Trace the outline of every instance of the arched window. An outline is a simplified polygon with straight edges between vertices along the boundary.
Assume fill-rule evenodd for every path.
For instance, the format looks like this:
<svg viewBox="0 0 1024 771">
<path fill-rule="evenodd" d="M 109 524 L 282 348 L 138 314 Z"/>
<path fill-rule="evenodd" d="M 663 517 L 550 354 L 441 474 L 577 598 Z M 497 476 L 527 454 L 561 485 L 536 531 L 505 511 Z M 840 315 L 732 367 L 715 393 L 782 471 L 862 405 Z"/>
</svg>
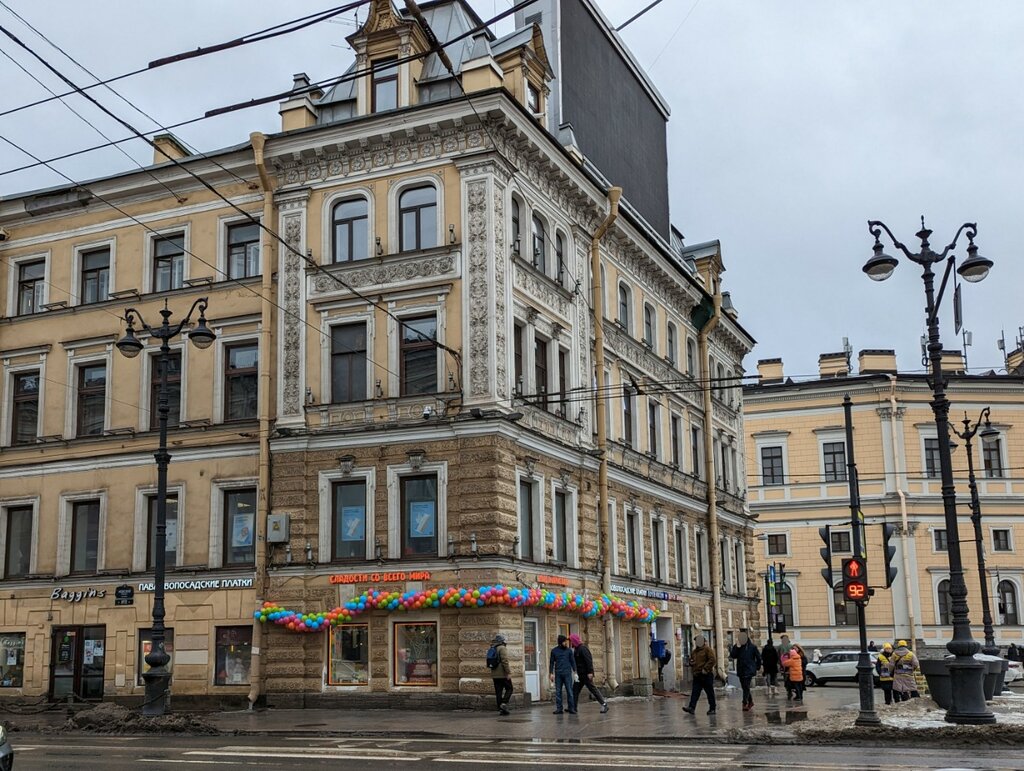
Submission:
<svg viewBox="0 0 1024 771">
<path fill-rule="evenodd" d="M 677 363 L 677 330 L 675 325 L 671 322 L 667 322 L 666 333 L 666 360 L 674 367 Z"/>
<path fill-rule="evenodd" d="M 1017 606 L 1017 595 L 1015 586 L 1011 581 L 1003 580 L 999 582 L 997 590 L 998 600 L 998 609 L 1001 625 L 1020 625 L 1019 616 Z"/>
<path fill-rule="evenodd" d="M 518 255 L 520 252 L 521 229 L 520 222 L 521 213 L 519 200 L 513 195 L 511 202 L 512 248 L 514 254 Z"/>
<path fill-rule="evenodd" d="M 694 378 L 695 375 L 695 367 L 696 353 L 694 341 L 691 339 L 687 339 L 686 344 L 686 368 L 687 374 Z"/>
<path fill-rule="evenodd" d="M 952 599 L 950 595 L 950 580 L 944 579 L 937 585 L 938 615 L 938 625 L 950 625 L 952 616 Z"/>
<path fill-rule="evenodd" d="M 631 314 L 631 294 L 629 288 L 621 282 L 618 287 L 618 316 L 617 321 L 628 333 L 631 328 L 630 320 Z"/>
<path fill-rule="evenodd" d="M 837 583 L 834 588 L 833 593 L 834 602 L 835 622 L 836 626 L 842 626 L 857 625 L 858 621 L 857 616 L 857 608 L 856 603 L 847 603 L 845 599 L 842 583 Z"/>
<path fill-rule="evenodd" d="M 433 248 L 438 245 L 437 222 L 437 191 L 433 185 L 423 185 L 408 189 L 402 192 L 399 199 L 399 239 L 401 252 Z"/>
<path fill-rule="evenodd" d="M 566 266 L 564 248 L 564 240 L 561 233 L 556 233 L 555 240 L 555 248 L 557 279 L 560 284 L 564 284 L 565 280 Z"/>
<path fill-rule="evenodd" d="M 782 614 L 784 622 L 787 627 L 791 627 L 795 624 L 793 594 L 792 590 L 788 582 L 777 586 L 777 600 L 779 609 Z"/>
<path fill-rule="evenodd" d="M 644 303 L 644 341 L 652 350 L 655 346 L 656 313 L 652 305 Z"/>
<path fill-rule="evenodd" d="M 332 260 L 336 263 L 367 259 L 369 255 L 368 212 L 368 201 L 364 198 L 353 198 L 340 201 L 332 207 Z"/>
<path fill-rule="evenodd" d="M 546 274 L 547 270 L 546 235 L 545 227 L 543 222 L 536 214 L 532 218 L 533 262 L 534 267 Z"/>
</svg>

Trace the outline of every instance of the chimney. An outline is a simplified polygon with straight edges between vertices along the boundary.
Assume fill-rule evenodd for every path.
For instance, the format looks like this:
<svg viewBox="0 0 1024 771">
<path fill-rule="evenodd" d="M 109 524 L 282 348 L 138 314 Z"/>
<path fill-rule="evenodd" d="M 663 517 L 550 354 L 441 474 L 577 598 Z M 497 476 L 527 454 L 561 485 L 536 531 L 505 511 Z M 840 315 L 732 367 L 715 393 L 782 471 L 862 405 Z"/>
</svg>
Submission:
<svg viewBox="0 0 1024 771">
<path fill-rule="evenodd" d="M 858 361 L 858 371 L 860 375 L 879 374 L 896 374 L 897 369 L 895 349 L 864 349 L 859 352 Z"/>
<path fill-rule="evenodd" d="M 759 384 L 764 385 L 782 383 L 784 378 L 783 361 L 781 358 L 759 359 L 757 365 L 759 380 Z"/>
<path fill-rule="evenodd" d="M 307 73 L 298 73 L 293 76 L 293 95 L 288 99 L 282 102 L 278 110 L 282 120 L 282 131 L 289 131 L 316 125 L 317 113 L 313 100 L 321 98 L 324 94 L 319 88 L 309 91 L 310 81 Z"/>
<path fill-rule="evenodd" d="M 850 374 L 850 370 L 848 358 L 846 352 L 837 352 L 835 353 L 824 353 L 819 356 L 819 375 L 821 379 L 831 378 L 846 377 Z"/>
<path fill-rule="evenodd" d="M 941 367 L 943 372 L 953 374 L 966 374 L 966 371 L 963 352 L 957 349 L 951 350 L 943 350 L 942 353 Z"/>
<path fill-rule="evenodd" d="M 154 152 L 153 161 L 154 165 L 169 162 L 170 159 L 178 159 L 187 157 L 191 154 L 172 133 L 161 133 L 153 137 Z"/>
</svg>

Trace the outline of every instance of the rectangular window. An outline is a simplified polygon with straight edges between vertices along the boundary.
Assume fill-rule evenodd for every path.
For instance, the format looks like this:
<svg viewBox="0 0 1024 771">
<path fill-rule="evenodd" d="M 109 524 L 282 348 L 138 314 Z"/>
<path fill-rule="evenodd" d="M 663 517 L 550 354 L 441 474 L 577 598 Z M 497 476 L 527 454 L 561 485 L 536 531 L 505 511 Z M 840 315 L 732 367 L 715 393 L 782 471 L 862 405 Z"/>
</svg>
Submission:
<svg viewBox="0 0 1024 771">
<path fill-rule="evenodd" d="M 535 559 L 534 550 L 534 498 L 533 494 L 534 483 L 526 479 L 520 479 L 519 486 L 519 498 L 518 502 L 519 514 L 519 555 L 521 559 L 532 561 Z"/>
<path fill-rule="evenodd" d="M 627 573 L 634 576 L 637 575 L 638 564 L 637 537 L 636 527 L 638 514 L 634 511 L 627 511 L 625 526 L 627 566 Z"/>
<path fill-rule="evenodd" d="M 729 448 L 724 444 L 720 444 L 721 466 L 721 479 L 722 489 L 729 491 L 731 480 L 729 471 L 730 469 Z"/>
<path fill-rule="evenodd" d="M 98 561 L 100 501 L 95 500 L 72 503 L 71 573 L 94 573 L 97 569 Z"/>
<path fill-rule="evenodd" d="M 233 279 L 238 279 L 256 276 L 260 274 L 259 258 L 260 254 L 260 227 L 258 223 L 246 222 L 227 226 L 227 256 L 228 278 Z"/>
<path fill-rule="evenodd" d="M 744 562 L 743 558 L 744 554 L 742 544 L 736 543 L 733 548 L 734 585 L 736 594 L 745 595 L 745 585 Z"/>
<path fill-rule="evenodd" d="M 217 627 L 215 631 L 215 674 L 214 685 L 249 685 L 250 679 L 252 640 L 252 630 L 251 626 Z"/>
<path fill-rule="evenodd" d="M 24 673 L 25 633 L 5 633 L 0 635 L 0 687 L 22 688 L 24 683 Z"/>
<path fill-rule="evenodd" d="M 657 458 L 659 453 L 658 440 L 659 420 L 658 405 L 648 398 L 648 445 L 650 457 Z"/>
<path fill-rule="evenodd" d="M 569 494 L 563 490 L 556 490 L 554 494 L 553 528 L 554 552 L 554 560 L 565 565 L 568 561 L 568 511 L 567 507 Z"/>
<path fill-rule="evenodd" d="M 89 304 L 103 301 L 108 299 L 111 252 L 109 246 L 98 249 L 84 251 L 80 254 L 81 264 L 81 273 L 80 296 L 82 304 Z"/>
<path fill-rule="evenodd" d="M 707 588 L 708 581 L 706 551 L 706 535 L 702 532 L 696 532 L 696 549 L 695 553 L 697 572 L 697 578 L 699 586 L 703 588 Z"/>
<path fill-rule="evenodd" d="M 848 553 L 852 553 L 851 533 L 848 531 L 837 531 L 833 530 L 831 533 L 831 549 L 834 554 Z"/>
<path fill-rule="evenodd" d="M 681 417 L 672 414 L 670 423 L 671 439 L 671 463 L 676 469 L 681 468 L 682 462 L 682 456 Z"/>
<path fill-rule="evenodd" d="M 677 331 L 674 323 L 668 322 L 666 329 L 666 359 L 671 366 L 675 367 L 677 364 Z"/>
<path fill-rule="evenodd" d="M 152 648 L 152 628 L 139 629 L 138 640 L 137 681 L 137 685 L 144 685 L 145 681 L 142 675 L 150 669 L 144 658 L 149 654 Z M 167 671 L 172 672 L 173 668 L 174 638 L 174 630 L 170 628 L 165 628 L 164 650 L 170 657 L 166 665 Z"/>
<path fill-rule="evenodd" d="M 437 479 L 436 475 L 409 476 L 401 478 L 402 527 L 402 557 L 437 556 L 438 548 Z"/>
<path fill-rule="evenodd" d="M 557 372 L 559 401 L 557 405 L 557 411 L 563 418 L 567 416 L 567 412 L 568 408 L 565 400 L 568 390 L 568 351 L 560 348 L 558 352 L 558 374 Z"/>
<path fill-rule="evenodd" d="M 767 539 L 768 556 L 783 556 L 788 554 L 788 535 L 783 533 L 781 534 L 768 534 Z"/>
<path fill-rule="evenodd" d="M 224 490 L 224 545 L 223 564 L 227 566 L 253 564 L 255 555 L 254 535 L 256 506 L 256 488 Z"/>
<path fill-rule="evenodd" d="M 180 423 L 181 395 L 182 355 L 181 351 L 172 351 L 167 356 L 167 388 L 169 412 L 168 417 L 168 427 L 175 427 Z M 158 410 L 160 386 L 160 379 L 163 359 L 159 353 L 152 358 L 150 396 L 150 430 L 157 430 L 159 426 L 159 414 Z"/>
<path fill-rule="evenodd" d="M 547 391 L 548 393 L 548 342 L 539 338 L 535 338 L 534 373 L 537 398 L 536 405 L 546 408 L 548 404 Z"/>
<path fill-rule="evenodd" d="M 375 113 L 384 111 L 393 110 L 398 107 L 398 67 L 394 58 L 376 60 L 372 64 L 373 71 L 372 76 L 372 102 L 371 111 Z"/>
<path fill-rule="evenodd" d="M 346 324 L 331 327 L 331 402 L 336 404 L 363 400 L 367 399 L 366 388 L 367 364 L 367 323 Z"/>
<path fill-rule="evenodd" d="M 531 114 L 535 116 L 540 113 L 540 92 L 537 87 L 531 83 L 527 83 L 527 106 Z"/>
<path fill-rule="evenodd" d="M 335 561 L 358 560 L 366 560 L 367 494 L 366 481 L 346 481 L 333 483 L 333 542 L 332 557 Z"/>
<path fill-rule="evenodd" d="M 845 442 L 827 442 L 822 445 L 824 464 L 825 482 L 841 482 L 847 480 L 847 475 L 845 449 Z"/>
<path fill-rule="evenodd" d="M 523 357 L 525 328 L 517 324 L 514 327 L 514 374 L 515 378 L 514 387 L 517 394 L 522 395 L 524 386 L 524 361 Z"/>
<path fill-rule="evenodd" d="M 982 452 L 985 478 L 1002 478 L 1005 474 L 1002 466 L 1001 445 L 1001 441 L 998 437 L 982 439 Z"/>
<path fill-rule="evenodd" d="M 5 573 L 4 577 L 9 579 L 23 577 L 30 573 L 31 545 L 33 521 L 33 509 L 30 505 L 7 508 L 7 524 L 5 554 Z"/>
<path fill-rule="evenodd" d="M 664 580 L 663 568 L 662 563 L 663 553 L 662 534 L 664 525 L 661 519 L 653 519 L 651 526 L 653 573 L 654 579 L 658 581 Z"/>
<path fill-rule="evenodd" d="M 165 528 L 165 565 L 172 566 L 176 564 L 177 560 L 178 528 L 178 501 L 176 495 L 168 495 L 166 507 Z M 156 534 L 158 498 L 155 494 L 147 498 L 148 515 L 147 562 L 147 569 L 154 569 L 156 558 Z"/>
<path fill-rule="evenodd" d="M 633 412 L 633 408 L 634 396 L 627 385 L 623 395 L 623 440 L 629 447 L 633 448 L 633 423 L 634 419 Z"/>
<path fill-rule="evenodd" d="M 674 529 L 674 541 L 676 572 L 677 580 L 680 585 L 686 584 L 688 577 L 686 573 L 686 562 L 685 558 L 686 550 L 686 543 L 684 530 L 681 528 Z"/>
<path fill-rule="evenodd" d="M 723 589 L 727 589 L 729 581 L 728 566 L 729 562 L 727 546 L 724 538 L 720 542 L 720 556 L 721 578 L 723 586 Z"/>
<path fill-rule="evenodd" d="M 106 364 L 89 364 L 78 367 L 77 416 L 77 436 L 97 436 L 103 434 L 105 421 L 105 414 Z"/>
<path fill-rule="evenodd" d="M 938 552 L 944 552 L 948 550 L 948 542 L 946 529 L 935 529 L 933 532 L 933 538 L 934 550 Z"/>
<path fill-rule="evenodd" d="M 18 264 L 18 295 L 17 306 L 19 315 L 25 315 L 40 312 L 45 301 L 45 260 L 30 261 Z"/>
<path fill-rule="evenodd" d="M 702 456 L 701 449 L 701 442 L 700 429 L 695 426 L 691 428 L 691 451 L 692 473 L 698 480 L 704 477 L 701 460 Z"/>
<path fill-rule="evenodd" d="M 761 453 L 762 475 L 764 485 L 780 485 L 784 484 L 783 456 L 783 448 L 780 446 L 761 447 Z"/>
<path fill-rule="evenodd" d="M 992 531 L 993 535 L 993 550 L 995 551 L 1008 552 L 1012 550 L 1009 529 L 995 529 Z"/>
<path fill-rule="evenodd" d="M 394 626 L 394 662 L 393 679 L 396 686 L 436 686 L 438 682 L 438 626 L 436 622 L 421 622 L 417 623 L 397 622 Z"/>
<path fill-rule="evenodd" d="M 13 377 L 12 424 L 11 442 L 16 445 L 34 442 L 38 435 L 38 426 L 40 375 L 38 371 L 17 373 Z"/>
<path fill-rule="evenodd" d="M 252 419 L 257 417 L 258 393 L 258 346 L 254 342 L 225 346 L 224 396 L 225 394 L 224 419 L 228 421 Z"/>
<path fill-rule="evenodd" d="M 436 316 L 432 314 L 428 316 L 402 319 L 401 324 L 401 395 L 431 394 L 438 392 L 436 343 L 437 339 L 437 323 Z"/>
<path fill-rule="evenodd" d="M 160 292 L 179 289 L 183 286 L 184 278 L 185 255 L 184 246 L 184 233 L 164 236 L 155 236 L 153 240 L 154 259 L 153 266 L 153 292 Z"/>
<path fill-rule="evenodd" d="M 368 624 L 345 624 L 330 627 L 329 650 L 329 665 L 327 675 L 327 684 L 335 686 L 346 685 L 367 685 L 369 678 L 369 668 L 368 663 L 369 641 Z"/>
<path fill-rule="evenodd" d="M 939 440 L 936 438 L 926 438 L 924 441 L 925 465 L 925 475 L 929 478 L 939 478 L 941 474 L 941 466 L 939 454 Z"/>
</svg>

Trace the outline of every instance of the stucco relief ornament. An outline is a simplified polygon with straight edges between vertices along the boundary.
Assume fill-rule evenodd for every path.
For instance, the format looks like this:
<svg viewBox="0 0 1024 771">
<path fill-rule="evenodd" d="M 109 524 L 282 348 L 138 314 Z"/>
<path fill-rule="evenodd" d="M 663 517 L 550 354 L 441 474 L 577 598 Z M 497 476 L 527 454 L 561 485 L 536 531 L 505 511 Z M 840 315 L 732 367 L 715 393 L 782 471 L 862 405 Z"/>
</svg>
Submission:
<svg viewBox="0 0 1024 771">
<path fill-rule="evenodd" d="M 331 176 L 337 176 L 342 174 L 343 166 L 340 160 L 331 161 L 328 167 L 328 174 Z"/>
<path fill-rule="evenodd" d="M 438 257 L 407 262 L 378 265 L 372 265 L 362 269 L 349 270 L 342 273 L 345 284 L 354 287 L 364 287 L 406 282 L 414 279 L 449 274 L 454 270 L 454 257 L 450 255 L 443 255 Z M 319 293 L 327 293 L 333 291 L 342 291 L 346 288 L 337 280 L 330 275 L 318 274 L 314 280 L 314 289 Z"/>
<path fill-rule="evenodd" d="M 442 147 L 444 152 L 452 153 L 458 150 L 458 139 L 453 136 L 449 136 L 444 139 Z"/>
<path fill-rule="evenodd" d="M 306 165 L 305 171 L 307 180 L 312 180 L 319 179 L 322 175 L 322 171 L 319 165 L 315 164 Z"/>
<path fill-rule="evenodd" d="M 489 323 L 490 307 L 488 301 L 487 254 L 486 181 L 475 181 L 467 185 L 467 203 L 469 239 L 469 269 L 470 391 L 474 396 L 487 394 L 489 386 Z"/>
<path fill-rule="evenodd" d="M 299 353 L 301 338 L 300 327 L 301 299 L 301 259 L 298 251 L 301 244 L 301 219 L 297 215 L 286 219 L 284 230 L 284 239 L 289 248 L 285 258 L 284 307 L 285 311 L 283 345 L 284 357 L 283 368 L 283 413 L 288 414 L 295 414 L 301 411 L 299 379 L 300 366 Z"/>
<path fill-rule="evenodd" d="M 504 189 L 495 184 L 493 202 L 495 227 L 494 234 L 495 255 L 499 258 L 494 261 L 495 311 L 495 350 L 497 393 L 500 398 L 506 398 L 508 393 L 506 358 L 505 303 L 505 267 L 508 262 L 501 257 L 505 254 L 504 243 L 504 212 L 503 207 Z"/>
<path fill-rule="evenodd" d="M 378 167 L 387 165 L 388 161 L 388 156 L 386 152 L 382 151 L 378 151 L 373 157 L 373 162 L 374 166 Z"/>
</svg>

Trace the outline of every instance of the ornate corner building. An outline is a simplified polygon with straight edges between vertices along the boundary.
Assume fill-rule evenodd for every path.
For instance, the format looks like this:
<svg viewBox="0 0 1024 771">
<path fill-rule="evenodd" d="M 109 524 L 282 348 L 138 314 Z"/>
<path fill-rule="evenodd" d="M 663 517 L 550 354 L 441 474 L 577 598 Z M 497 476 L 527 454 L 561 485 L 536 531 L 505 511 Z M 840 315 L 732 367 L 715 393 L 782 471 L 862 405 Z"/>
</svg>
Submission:
<svg viewBox="0 0 1024 771">
<path fill-rule="evenodd" d="M 261 698 L 278 705 L 473 704 L 492 691 L 483 656 L 496 632 L 507 638 L 517 696 L 547 697 L 547 654 L 558 634 L 578 633 L 590 643 L 603 684 L 622 693 L 647 693 L 658 674 L 649 643 L 662 639 L 675 655 L 659 675 L 667 688 L 683 683 L 689 640 L 701 630 L 724 646 L 733 631 L 758 625 L 743 458 L 742 359 L 754 344 L 721 289 L 724 266 L 718 241 L 689 246 L 669 224 L 665 103 L 591 0 L 545 0 L 516 15 L 515 32 L 496 38 L 467 4 L 457 0 L 423 3 L 420 19 L 375 0 L 363 26 L 348 38 L 356 59 L 347 75 L 322 91 L 301 74 L 281 107 L 282 131 L 218 153 L 197 154 L 162 136 L 155 166 L 82 185 L 9 197 L 0 202 L 5 312 L 0 515 L 4 591 L 0 640 L 10 664 L 0 675 L 0 695 L 139 696 L 151 609 L 154 369 L 150 355 L 126 361 L 113 350 L 125 304 L 153 317 L 166 300 L 174 310 L 206 295 L 217 344 L 206 352 L 181 347 L 173 375 L 178 401 L 171 446 L 174 525 L 168 536 L 168 615 L 175 696 Z M 626 98 L 638 105 L 631 137 L 593 111 L 611 111 Z M 610 216 L 609 183 L 624 188 L 617 216 L 599 241 L 594 235 Z M 132 604 L 115 604 L 118 588 L 132 588 Z M 272 618 L 252 622 L 264 602 Z"/>
</svg>

